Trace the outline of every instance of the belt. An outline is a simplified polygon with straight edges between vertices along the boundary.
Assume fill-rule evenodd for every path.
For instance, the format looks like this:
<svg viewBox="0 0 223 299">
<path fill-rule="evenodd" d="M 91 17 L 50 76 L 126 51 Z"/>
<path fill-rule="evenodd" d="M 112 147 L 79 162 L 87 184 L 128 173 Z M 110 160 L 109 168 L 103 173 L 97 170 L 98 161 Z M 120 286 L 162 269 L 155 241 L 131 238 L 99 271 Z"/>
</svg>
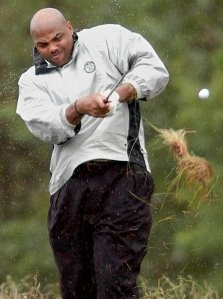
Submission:
<svg viewBox="0 0 223 299">
<path fill-rule="evenodd" d="M 103 160 L 99 159 L 101 160 L 92 160 L 88 162 L 86 162 L 82 164 L 78 167 L 78 170 L 83 171 L 93 172 L 97 172 L 105 170 L 112 166 L 117 166 L 124 163 L 126 164 L 127 162 L 118 161 L 112 160 Z"/>
<path fill-rule="evenodd" d="M 132 162 L 129 166 L 129 162 L 125 161 L 106 160 L 99 159 L 97 160 L 92 160 L 84 163 L 78 166 L 75 172 L 85 171 L 86 172 L 102 172 L 112 166 L 114 167 L 115 166 L 126 165 L 127 167 L 127 164 L 130 171 L 131 169 L 134 173 L 141 172 L 145 171 L 145 168 L 137 164 L 133 163 Z"/>
</svg>

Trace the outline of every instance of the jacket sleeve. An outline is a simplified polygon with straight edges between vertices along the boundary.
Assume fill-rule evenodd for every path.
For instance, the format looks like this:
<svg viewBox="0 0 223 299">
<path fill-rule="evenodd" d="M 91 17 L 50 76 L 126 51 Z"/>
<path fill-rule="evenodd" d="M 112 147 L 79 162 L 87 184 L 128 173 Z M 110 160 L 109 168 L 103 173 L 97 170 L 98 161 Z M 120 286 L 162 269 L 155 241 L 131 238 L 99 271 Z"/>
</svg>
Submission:
<svg viewBox="0 0 223 299">
<path fill-rule="evenodd" d="M 106 38 L 106 45 L 107 43 L 110 58 L 119 70 L 123 73 L 128 72 L 123 82 L 129 82 L 136 88 L 137 94 L 137 99 L 141 99 L 143 98 L 150 99 L 161 93 L 166 86 L 169 80 L 169 76 L 168 72 L 160 58 L 158 56 L 153 48 L 147 40 L 139 34 L 129 31 L 129 30 L 118 25 L 111 25 L 110 34 Z"/>
<path fill-rule="evenodd" d="M 53 144 L 59 144 L 64 142 L 75 135 L 75 131 L 76 127 L 68 122 L 65 116 L 65 110 L 69 104 L 55 105 L 52 101 L 46 90 L 40 86 L 32 80 L 32 74 L 24 73 L 19 80 L 19 97 L 16 112 L 25 122 L 27 126 L 31 133 L 40 139 L 46 142 Z"/>
</svg>

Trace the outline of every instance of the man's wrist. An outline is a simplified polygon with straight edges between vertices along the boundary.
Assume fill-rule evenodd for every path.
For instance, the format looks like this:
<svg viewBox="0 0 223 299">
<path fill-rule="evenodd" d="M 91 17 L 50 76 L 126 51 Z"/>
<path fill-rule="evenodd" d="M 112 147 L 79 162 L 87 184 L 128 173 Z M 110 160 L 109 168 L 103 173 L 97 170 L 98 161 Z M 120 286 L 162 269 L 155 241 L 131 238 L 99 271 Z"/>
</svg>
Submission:
<svg viewBox="0 0 223 299">
<path fill-rule="evenodd" d="M 75 102 L 71 104 L 66 108 L 65 115 L 68 122 L 73 125 L 78 125 L 81 121 L 81 120 L 84 115 L 85 114 L 83 114 L 77 109 L 79 108 L 77 104 L 77 99 Z"/>
<path fill-rule="evenodd" d="M 78 115 L 76 116 L 83 117 L 84 115 L 84 113 L 81 113 L 78 108 L 78 101 L 77 99 L 74 103 L 75 113 Z"/>
<path fill-rule="evenodd" d="M 134 86 L 133 88 L 133 92 L 129 100 L 132 101 L 136 101 L 137 99 L 137 92 Z"/>
<path fill-rule="evenodd" d="M 119 86 L 116 90 L 116 91 L 119 95 L 119 102 L 132 102 L 136 100 L 137 98 L 137 92 L 134 86 L 130 83 L 127 82 Z"/>
</svg>

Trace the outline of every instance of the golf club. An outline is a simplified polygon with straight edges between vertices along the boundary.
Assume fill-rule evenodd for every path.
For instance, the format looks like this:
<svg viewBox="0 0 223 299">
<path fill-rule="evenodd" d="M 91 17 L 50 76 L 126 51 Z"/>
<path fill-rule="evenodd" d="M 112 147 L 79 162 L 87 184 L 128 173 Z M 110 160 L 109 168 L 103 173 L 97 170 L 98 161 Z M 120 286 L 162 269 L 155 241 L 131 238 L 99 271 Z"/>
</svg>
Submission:
<svg viewBox="0 0 223 299">
<path fill-rule="evenodd" d="M 109 98 L 116 89 L 120 83 L 121 83 L 128 72 L 124 73 L 121 77 L 115 84 L 112 88 L 107 97 L 105 101 L 104 99 L 104 103 L 107 103 L 109 100 Z"/>
</svg>

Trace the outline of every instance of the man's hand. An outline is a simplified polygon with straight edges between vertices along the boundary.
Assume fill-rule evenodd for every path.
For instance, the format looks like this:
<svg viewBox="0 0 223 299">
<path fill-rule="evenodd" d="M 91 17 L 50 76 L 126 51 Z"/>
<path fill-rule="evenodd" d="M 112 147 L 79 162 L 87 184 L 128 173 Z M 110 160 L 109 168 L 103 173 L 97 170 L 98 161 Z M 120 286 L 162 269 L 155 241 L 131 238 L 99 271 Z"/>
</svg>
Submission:
<svg viewBox="0 0 223 299">
<path fill-rule="evenodd" d="M 107 117 L 109 112 L 112 107 L 110 101 L 106 102 L 107 99 L 106 95 L 96 93 L 77 99 L 76 105 L 72 104 L 66 109 L 66 117 L 69 123 L 77 125 L 81 121 L 82 117 L 86 114 L 93 117 L 102 118 Z"/>
<path fill-rule="evenodd" d="M 104 118 L 102 117 L 106 117 L 106 115 L 110 110 L 111 106 L 110 102 L 106 102 L 106 96 L 98 93 L 97 93 L 78 99 L 77 105 L 78 111 L 78 112 L 82 114 L 87 114 L 90 116 Z"/>
<path fill-rule="evenodd" d="M 129 83 L 125 83 L 116 88 L 116 92 L 112 93 L 108 100 L 107 96 L 109 93 L 108 89 L 104 94 L 96 93 L 80 98 L 76 100 L 76 106 L 73 102 L 66 110 L 66 117 L 69 123 L 77 125 L 79 124 L 83 116 L 86 114 L 90 116 L 100 118 L 104 118 L 113 115 L 115 112 L 118 101 L 122 103 L 125 102 L 130 102 L 136 100 L 137 96 L 135 88 Z"/>
</svg>

